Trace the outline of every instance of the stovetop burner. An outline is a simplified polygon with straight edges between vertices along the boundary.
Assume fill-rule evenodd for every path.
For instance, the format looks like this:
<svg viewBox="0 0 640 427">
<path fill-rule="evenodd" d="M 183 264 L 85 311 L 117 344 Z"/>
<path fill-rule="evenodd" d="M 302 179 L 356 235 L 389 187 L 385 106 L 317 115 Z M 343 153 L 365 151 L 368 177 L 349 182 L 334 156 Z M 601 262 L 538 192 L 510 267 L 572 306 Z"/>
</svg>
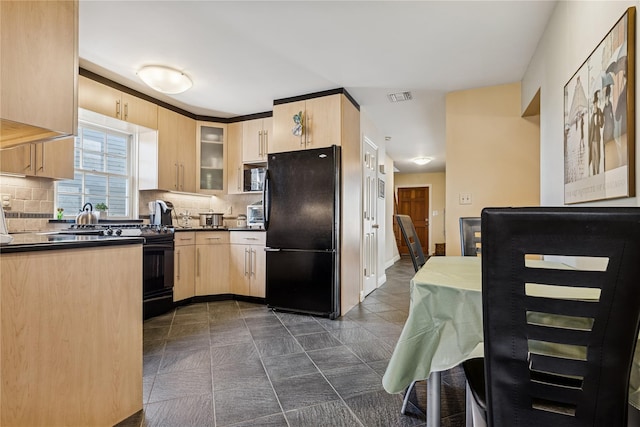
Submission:
<svg viewBox="0 0 640 427">
<path fill-rule="evenodd" d="M 173 234 L 175 230 L 171 227 L 165 226 L 148 224 L 126 223 L 119 224 L 117 223 L 111 223 L 107 224 L 72 224 L 69 229 L 61 231 L 64 233 L 73 234 L 87 234 L 113 236 L 139 236 L 148 237 L 156 235 L 164 235 Z"/>
</svg>

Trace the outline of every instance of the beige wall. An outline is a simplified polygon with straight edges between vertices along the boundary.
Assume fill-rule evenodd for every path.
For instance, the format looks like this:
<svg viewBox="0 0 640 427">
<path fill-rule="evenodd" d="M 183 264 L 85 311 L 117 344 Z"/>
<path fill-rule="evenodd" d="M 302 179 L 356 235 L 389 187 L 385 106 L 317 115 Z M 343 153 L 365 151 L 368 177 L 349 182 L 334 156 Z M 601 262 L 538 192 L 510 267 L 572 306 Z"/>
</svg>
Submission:
<svg viewBox="0 0 640 427">
<path fill-rule="evenodd" d="M 524 109 L 539 89 L 541 94 L 540 103 L 540 151 L 541 155 L 540 192 L 540 204 L 544 206 L 564 206 L 564 136 L 563 132 L 564 120 L 564 87 L 574 74 L 629 7 L 634 6 L 638 7 L 638 2 L 630 0 L 614 1 L 559 1 L 540 40 L 523 78 L 522 85 L 522 109 Z M 586 203 L 577 205 L 606 206 L 640 206 L 639 196 Z M 635 102 L 636 124 L 640 117 L 640 97 L 636 95 Z M 640 173 L 636 171 L 636 192 L 640 191 Z M 640 150 L 636 148 L 636 166 L 640 164 Z M 640 69 L 640 55 L 636 55 L 636 70 Z M 640 32 L 636 30 L 636 47 L 640 36 Z M 636 131 L 636 147 L 640 133 Z"/>
<path fill-rule="evenodd" d="M 540 198 L 540 157 L 539 126 L 537 122 L 521 118 L 520 83 L 509 84 L 449 93 L 446 100 L 446 219 L 446 245 L 447 255 L 460 255 L 459 218 L 463 216 L 479 216 L 483 207 L 498 206 L 538 206 Z M 460 193 L 471 194 L 471 204 L 459 204 Z"/>
<path fill-rule="evenodd" d="M 445 172 L 440 173 L 422 173 L 406 174 L 398 173 L 394 174 L 396 198 L 397 196 L 397 188 L 410 187 L 418 187 L 429 186 L 430 202 L 429 208 L 430 212 L 430 218 L 429 241 L 428 245 L 430 254 L 435 253 L 435 243 L 445 243 L 445 211 L 446 191 Z"/>
</svg>

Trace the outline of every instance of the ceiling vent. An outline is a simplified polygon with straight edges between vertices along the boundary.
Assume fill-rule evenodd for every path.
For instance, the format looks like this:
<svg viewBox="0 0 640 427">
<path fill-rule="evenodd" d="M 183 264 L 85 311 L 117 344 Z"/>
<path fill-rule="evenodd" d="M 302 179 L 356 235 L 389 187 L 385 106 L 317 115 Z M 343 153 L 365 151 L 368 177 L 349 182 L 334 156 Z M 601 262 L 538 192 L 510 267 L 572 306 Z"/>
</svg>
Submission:
<svg viewBox="0 0 640 427">
<path fill-rule="evenodd" d="M 407 91 L 405 92 L 401 92 L 388 94 L 387 96 L 390 102 L 399 102 L 412 100 L 412 96 L 411 92 Z"/>
</svg>

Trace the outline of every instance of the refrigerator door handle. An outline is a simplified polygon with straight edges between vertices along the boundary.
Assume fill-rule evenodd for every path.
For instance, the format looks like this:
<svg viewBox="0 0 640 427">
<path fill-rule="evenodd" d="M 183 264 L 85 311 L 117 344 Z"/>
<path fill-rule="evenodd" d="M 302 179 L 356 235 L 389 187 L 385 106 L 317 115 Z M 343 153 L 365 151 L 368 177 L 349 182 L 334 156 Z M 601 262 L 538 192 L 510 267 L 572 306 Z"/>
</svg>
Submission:
<svg viewBox="0 0 640 427">
<path fill-rule="evenodd" d="M 270 189 L 270 176 L 268 168 L 265 172 L 263 188 L 263 213 L 264 229 L 268 231 L 269 225 L 270 212 L 271 202 L 271 197 L 269 187 Z"/>
<path fill-rule="evenodd" d="M 278 252 L 282 250 L 278 248 L 272 248 L 266 247 L 263 249 L 267 252 Z"/>
</svg>

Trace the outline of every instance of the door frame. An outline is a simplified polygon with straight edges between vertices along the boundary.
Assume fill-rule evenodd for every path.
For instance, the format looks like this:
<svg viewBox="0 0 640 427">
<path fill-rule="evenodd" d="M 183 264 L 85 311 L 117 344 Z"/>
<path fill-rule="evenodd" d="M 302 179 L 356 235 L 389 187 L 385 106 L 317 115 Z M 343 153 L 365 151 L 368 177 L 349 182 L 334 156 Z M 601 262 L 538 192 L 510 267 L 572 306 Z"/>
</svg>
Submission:
<svg viewBox="0 0 640 427">
<path fill-rule="evenodd" d="M 398 188 L 429 188 L 429 201 L 428 224 L 428 229 L 429 239 L 427 248 L 428 250 L 428 256 L 433 256 L 432 249 L 432 211 L 433 213 L 432 204 L 432 184 L 411 184 L 409 185 L 394 185 L 394 194 L 395 200 L 398 200 Z"/>
<path fill-rule="evenodd" d="M 375 215 L 371 225 L 376 237 L 376 241 L 374 249 L 374 270 L 375 274 L 373 275 L 374 287 L 369 292 L 365 293 L 365 278 L 363 274 L 366 261 L 364 258 L 365 253 L 364 246 L 365 238 L 365 233 L 371 230 L 365 230 L 366 225 L 368 220 L 362 217 L 362 225 L 360 238 L 361 250 L 361 260 L 363 268 L 361 269 L 360 294 L 360 302 L 364 301 L 365 297 L 381 286 L 380 280 L 380 266 L 378 258 L 380 239 L 380 210 L 378 204 L 378 187 L 379 169 L 378 171 L 380 147 L 368 136 L 363 134 L 361 140 L 361 147 L 362 151 L 360 168 L 361 168 L 362 197 L 360 202 L 361 204 L 361 214 L 364 210 L 365 194 L 366 189 L 364 184 L 365 180 L 365 173 L 366 169 L 364 163 L 364 155 L 367 145 L 374 149 L 376 154 L 375 165 L 374 169 L 375 176 L 373 185 L 375 186 L 374 197 L 372 205 L 375 210 Z M 377 224 L 377 228 L 372 226 Z"/>
</svg>

